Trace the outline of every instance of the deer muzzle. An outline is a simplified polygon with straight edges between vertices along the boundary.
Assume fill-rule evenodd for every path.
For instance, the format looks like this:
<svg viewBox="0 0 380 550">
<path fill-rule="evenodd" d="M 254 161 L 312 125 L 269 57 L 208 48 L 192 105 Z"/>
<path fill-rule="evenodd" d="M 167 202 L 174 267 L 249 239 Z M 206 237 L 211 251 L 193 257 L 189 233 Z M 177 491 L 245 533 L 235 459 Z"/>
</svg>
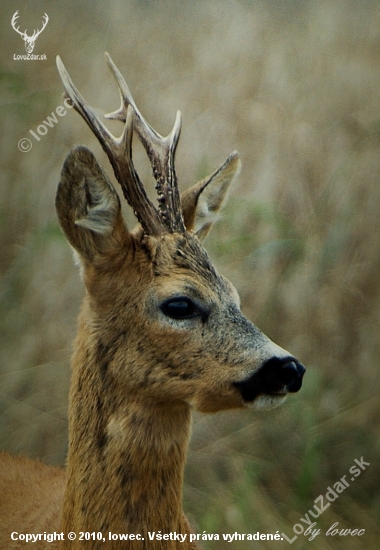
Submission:
<svg viewBox="0 0 380 550">
<path fill-rule="evenodd" d="M 258 370 L 247 378 L 234 384 L 239 391 L 243 400 L 248 403 L 253 402 L 258 396 L 270 396 L 279 397 L 284 396 L 288 393 L 294 393 L 299 391 L 302 385 L 302 379 L 305 372 L 305 368 L 298 360 L 293 357 L 280 358 L 274 357 L 265 362 Z"/>
</svg>

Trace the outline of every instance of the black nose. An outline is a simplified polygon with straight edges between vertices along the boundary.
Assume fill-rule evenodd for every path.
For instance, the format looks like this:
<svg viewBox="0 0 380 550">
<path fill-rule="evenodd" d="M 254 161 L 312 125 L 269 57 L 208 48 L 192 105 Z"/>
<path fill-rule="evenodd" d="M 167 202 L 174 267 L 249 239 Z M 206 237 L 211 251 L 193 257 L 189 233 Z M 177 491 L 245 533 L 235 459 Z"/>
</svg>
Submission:
<svg viewBox="0 0 380 550">
<path fill-rule="evenodd" d="M 279 358 L 274 357 L 264 363 L 261 368 L 248 378 L 242 381 L 233 384 L 239 389 L 242 396 L 245 401 L 253 401 L 258 395 L 271 394 L 269 395 L 292 393 L 299 391 L 302 385 L 302 379 L 305 371 L 305 367 L 293 357 Z"/>
<path fill-rule="evenodd" d="M 295 360 L 291 360 L 282 365 L 279 373 L 279 377 L 285 386 L 288 392 L 298 392 L 302 385 L 302 380 L 304 373 L 306 369 L 302 364 Z"/>
</svg>

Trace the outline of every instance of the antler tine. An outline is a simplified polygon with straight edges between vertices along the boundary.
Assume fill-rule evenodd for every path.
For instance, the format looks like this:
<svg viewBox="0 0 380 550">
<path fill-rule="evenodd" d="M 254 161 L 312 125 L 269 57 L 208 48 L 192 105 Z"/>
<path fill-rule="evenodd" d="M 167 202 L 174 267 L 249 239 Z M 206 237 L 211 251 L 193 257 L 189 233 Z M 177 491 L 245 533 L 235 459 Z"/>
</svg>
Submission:
<svg viewBox="0 0 380 550">
<path fill-rule="evenodd" d="M 74 85 L 66 69 L 59 56 L 57 56 L 57 67 L 65 89 L 66 95 L 71 101 L 75 109 L 83 118 L 96 136 L 109 159 L 116 177 L 120 184 L 125 198 L 134 210 L 136 216 L 146 232 L 151 235 L 159 235 L 165 231 L 165 225 L 154 205 L 147 196 L 143 185 L 133 165 L 132 158 L 133 113 L 132 106 L 126 114 L 124 130 L 120 138 L 116 138 L 105 126 L 92 108 L 86 101 Z"/>
<path fill-rule="evenodd" d="M 43 17 L 43 25 L 41 29 L 39 30 L 34 30 L 33 37 L 35 36 L 37 38 L 45 28 L 49 20 L 49 18 L 45 11 L 45 13 Z"/>
<path fill-rule="evenodd" d="M 20 27 L 19 25 L 16 29 L 16 22 L 19 17 L 19 14 L 18 9 L 13 16 L 11 22 L 11 24 L 14 30 L 22 36 L 25 36 L 25 32 L 22 32 L 18 29 L 20 29 Z"/>
<path fill-rule="evenodd" d="M 152 166 L 153 174 L 155 179 L 159 205 L 159 210 L 167 228 L 171 232 L 185 232 L 185 227 L 182 212 L 174 162 L 175 153 L 181 130 L 181 112 L 177 111 L 175 122 L 172 130 L 168 136 L 164 137 L 154 130 L 141 114 L 123 77 L 107 52 L 106 59 L 118 85 L 121 101 L 120 109 L 106 115 L 105 118 L 125 121 L 128 108 L 132 106 L 134 113 L 134 128 L 147 153 Z"/>
</svg>

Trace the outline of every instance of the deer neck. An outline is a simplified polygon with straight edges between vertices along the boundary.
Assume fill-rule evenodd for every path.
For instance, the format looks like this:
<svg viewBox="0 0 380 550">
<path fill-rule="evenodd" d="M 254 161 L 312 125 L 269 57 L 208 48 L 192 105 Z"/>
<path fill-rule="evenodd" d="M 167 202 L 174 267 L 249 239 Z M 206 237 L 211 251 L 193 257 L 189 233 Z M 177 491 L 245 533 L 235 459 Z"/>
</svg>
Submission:
<svg viewBox="0 0 380 550">
<path fill-rule="evenodd" d="M 100 356 L 93 339 L 82 327 L 79 332 L 73 366 L 69 413 L 69 448 L 67 470 L 68 478 L 63 507 L 63 528 L 65 532 L 102 532 L 109 549 L 120 548 L 120 540 L 109 541 L 109 534 L 139 534 L 145 540 L 132 540 L 134 550 L 185 547 L 176 541 L 151 539 L 148 533 L 188 533 L 188 527 L 182 511 L 182 495 L 183 475 L 190 430 L 191 416 L 189 406 L 182 404 L 158 404 L 125 388 L 121 391 L 114 386 L 115 382 L 106 378 L 102 361 L 95 358 Z M 103 541 L 87 541 L 86 549 L 103 548 Z M 80 542 L 68 543 L 67 548 L 81 548 Z M 128 357 L 124 366 L 128 370 Z"/>
</svg>

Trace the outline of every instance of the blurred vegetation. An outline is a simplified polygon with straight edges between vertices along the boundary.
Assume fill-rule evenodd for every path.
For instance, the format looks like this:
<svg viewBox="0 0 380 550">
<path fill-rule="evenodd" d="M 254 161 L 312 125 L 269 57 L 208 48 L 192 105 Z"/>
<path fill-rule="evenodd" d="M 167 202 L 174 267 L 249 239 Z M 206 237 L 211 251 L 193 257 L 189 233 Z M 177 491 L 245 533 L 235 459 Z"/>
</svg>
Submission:
<svg viewBox="0 0 380 550">
<path fill-rule="evenodd" d="M 15 61 L 12 54 L 25 54 L 23 41 L 9 26 L 16 5 L 2 2 L 0 64 L 1 115 L 0 256 L 0 437 L 2 448 L 63 465 L 67 442 L 66 412 L 71 348 L 82 290 L 69 248 L 59 230 L 54 209 L 54 196 L 62 163 L 69 149 L 80 142 L 93 149 L 106 167 L 107 162 L 95 139 L 72 110 L 38 142 L 30 135 L 64 99 L 54 60 L 59 53 L 84 96 L 97 108 L 106 113 L 118 106 L 117 89 L 106 67 L 102 53 L 107 49 L 127 80 L 142 111 L 155 128 L 168 133 L 178 108 L 183 112 L 184 124 L 177 160 L 179 178 L 183 188 L 220 164 L 231 149 L 239 150 L 244 168 L 224 217 L 207 243 L 215 264 L 239 288 L 244 312 L 271 338 L 301 359 L 308 368 L 303 389 L 278 410 L 257 414 L 248 410 L 196 417 L 186 476 L 185 505 L 196 531 L 225 533 L 285 532 L 291 538 L 293 525 L 311 509 L 316 498 L 347 473 L 357 457 L 371 464 L 316 521 L 323 532 L 311 542 L 301 535 L 291 547 L 323 549 L 377 549 L 380 538 L 380 398 L 380 225 L 380 5 L 377 1 L 321 0 L 123 1 L 20 2 L 20 24 L 36 29 L 45 10 L 50 22 L 36 42 L 35 53 L 47 53 L 47 62 Z M 364 537 L 330 537 L 323 534 L 336 521 L 341 528 L 367 529 Z M 202 542 L 206 548 L 252 548 L 252 542 Z M 288 542 L 254 542 L 255 548 L 288 548 Z M 16 143 L 28 136 L 33 146 L 29 153 L 20 152 Z M 142 176 L 149 181 L 149 169 L 142 155 L 136 159 Z"/>
</svg>

